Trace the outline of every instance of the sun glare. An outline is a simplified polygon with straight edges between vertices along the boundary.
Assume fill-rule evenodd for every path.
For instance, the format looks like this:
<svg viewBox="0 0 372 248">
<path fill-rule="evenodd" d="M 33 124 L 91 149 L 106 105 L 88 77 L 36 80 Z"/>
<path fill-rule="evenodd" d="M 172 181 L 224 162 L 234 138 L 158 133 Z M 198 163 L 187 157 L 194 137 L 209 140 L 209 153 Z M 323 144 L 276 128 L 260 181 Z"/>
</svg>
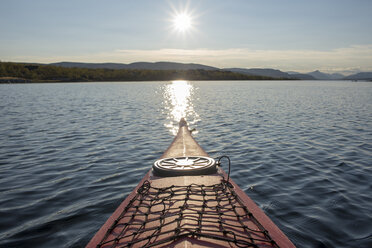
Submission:
<svg viewBox="0 0 372 248">
<path fill-rule="evenodd" d="M 192 19 L 190 15 L 186 13 L 180 13 L 175 16 L 174 15 L 173 23 L 174 29 L 180 32 L 185 32 L 189 30 L 192 26 Z"/>
</svg>

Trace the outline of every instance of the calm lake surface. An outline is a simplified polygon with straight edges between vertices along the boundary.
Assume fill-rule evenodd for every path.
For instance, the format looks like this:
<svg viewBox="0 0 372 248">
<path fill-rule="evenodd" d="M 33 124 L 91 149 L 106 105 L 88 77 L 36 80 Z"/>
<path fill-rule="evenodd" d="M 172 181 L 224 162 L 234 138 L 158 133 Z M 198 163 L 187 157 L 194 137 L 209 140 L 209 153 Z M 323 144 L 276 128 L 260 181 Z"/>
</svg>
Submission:
<svg viewBox="0 0 372 248">
<path fill-rule="evenodd" d="M 372 82 L 297 81 L 227 81 L 211 82 L 172 82 L 94 83 L 0 85 L 0 247 L 83 247 L 151 167 L 153 163 L 169 145 L 174 136 L 179 118 L 184 115 L 192 128 L 197 128 L 194 136 L 204 149 L 214 158 L 224 155 L 230 156 L 232 163 L 232 178 L 265 212 L 298 247 L 372 247 Z"/>
</svg>

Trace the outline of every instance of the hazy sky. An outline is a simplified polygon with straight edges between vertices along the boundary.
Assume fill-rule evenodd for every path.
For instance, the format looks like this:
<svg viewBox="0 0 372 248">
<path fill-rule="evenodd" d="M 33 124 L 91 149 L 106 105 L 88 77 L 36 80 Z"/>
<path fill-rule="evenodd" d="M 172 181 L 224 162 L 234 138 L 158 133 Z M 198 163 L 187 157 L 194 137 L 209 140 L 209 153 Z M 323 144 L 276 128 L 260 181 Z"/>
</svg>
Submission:
<svg viewBox="0 0 372 248">
<path fill-rule="evenodd" d="M 272 68 L 305 72 L 317 69 L 328 72 L 353 70 L 372 71 L 372 0 L 233 0 L 165 1 L 147 0 L 57 0 L 0 0 L 0 61 L 39 62 L 43 63 L 64 61 L 87 62 L 111 62 L 128 63 L 140 61 L 166 61 L 198 63 L 219 67 Z M 190 16 L 192 28 L 184 32 L 179 32 L 173 29 L 173 20 L 176 14 L 185 12 Z"/>
</svg>

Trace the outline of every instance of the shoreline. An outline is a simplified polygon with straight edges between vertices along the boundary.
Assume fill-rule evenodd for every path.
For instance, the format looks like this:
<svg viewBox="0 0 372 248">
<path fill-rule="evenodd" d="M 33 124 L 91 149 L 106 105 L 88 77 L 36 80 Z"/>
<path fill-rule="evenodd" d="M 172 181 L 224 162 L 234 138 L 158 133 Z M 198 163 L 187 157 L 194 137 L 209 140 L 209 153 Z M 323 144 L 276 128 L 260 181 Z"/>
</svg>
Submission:
<svg viewBox="0 0 372 248">
<path fill-rule="evenodd" d="M 175 79 L 168 79 L 156 80 L 158 79 L 150 80 L 103 80 L 81 81 L 75 80 L 77 81 L 54 80 L 35 80 L 35 81 L 27 79 L 22 78 L 18 78 L 6 79 L 0 78 L 0 85 L 3 84 L 35 84 L 58 83 L 68 84 L 81 83 L 104 83 L 139 82 L 153 82 L 176 81 L 205 81 L 203 82 L 212 81 L 248 81 L 246 82 L 253 81 L 299 81 L 306 82 L 304 81 L 317 82 L 325 81 L 336 82 L 372 82 L 372 80 L 312 80 L 290 79 L 179 79 L 181 78 Z"/>
</svg>

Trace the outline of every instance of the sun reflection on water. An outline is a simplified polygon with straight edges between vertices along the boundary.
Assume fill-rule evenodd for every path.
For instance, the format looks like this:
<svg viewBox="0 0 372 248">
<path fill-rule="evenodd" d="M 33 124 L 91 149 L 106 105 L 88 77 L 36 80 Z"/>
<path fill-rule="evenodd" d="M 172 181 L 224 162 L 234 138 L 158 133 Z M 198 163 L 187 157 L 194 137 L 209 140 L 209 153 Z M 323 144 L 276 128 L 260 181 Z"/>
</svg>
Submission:
<svg viewBox="0 0 372 248">
<path fill-rule="evenodd" d="M 195 112 L 192 100 L 194 92 L 194 86 L 187 81 L 173 81 L 169 84 L 165 85 L 164 90 L 164 107 L 167 117 L 167 121 L 165 125 L 170 131 L 174 135 L 176 135 L 178 130 L 178 123 L 182 117 L 186 119 L 189 124 L 195 124 L 199 119 L 199 115 Z"/>
</svg>

